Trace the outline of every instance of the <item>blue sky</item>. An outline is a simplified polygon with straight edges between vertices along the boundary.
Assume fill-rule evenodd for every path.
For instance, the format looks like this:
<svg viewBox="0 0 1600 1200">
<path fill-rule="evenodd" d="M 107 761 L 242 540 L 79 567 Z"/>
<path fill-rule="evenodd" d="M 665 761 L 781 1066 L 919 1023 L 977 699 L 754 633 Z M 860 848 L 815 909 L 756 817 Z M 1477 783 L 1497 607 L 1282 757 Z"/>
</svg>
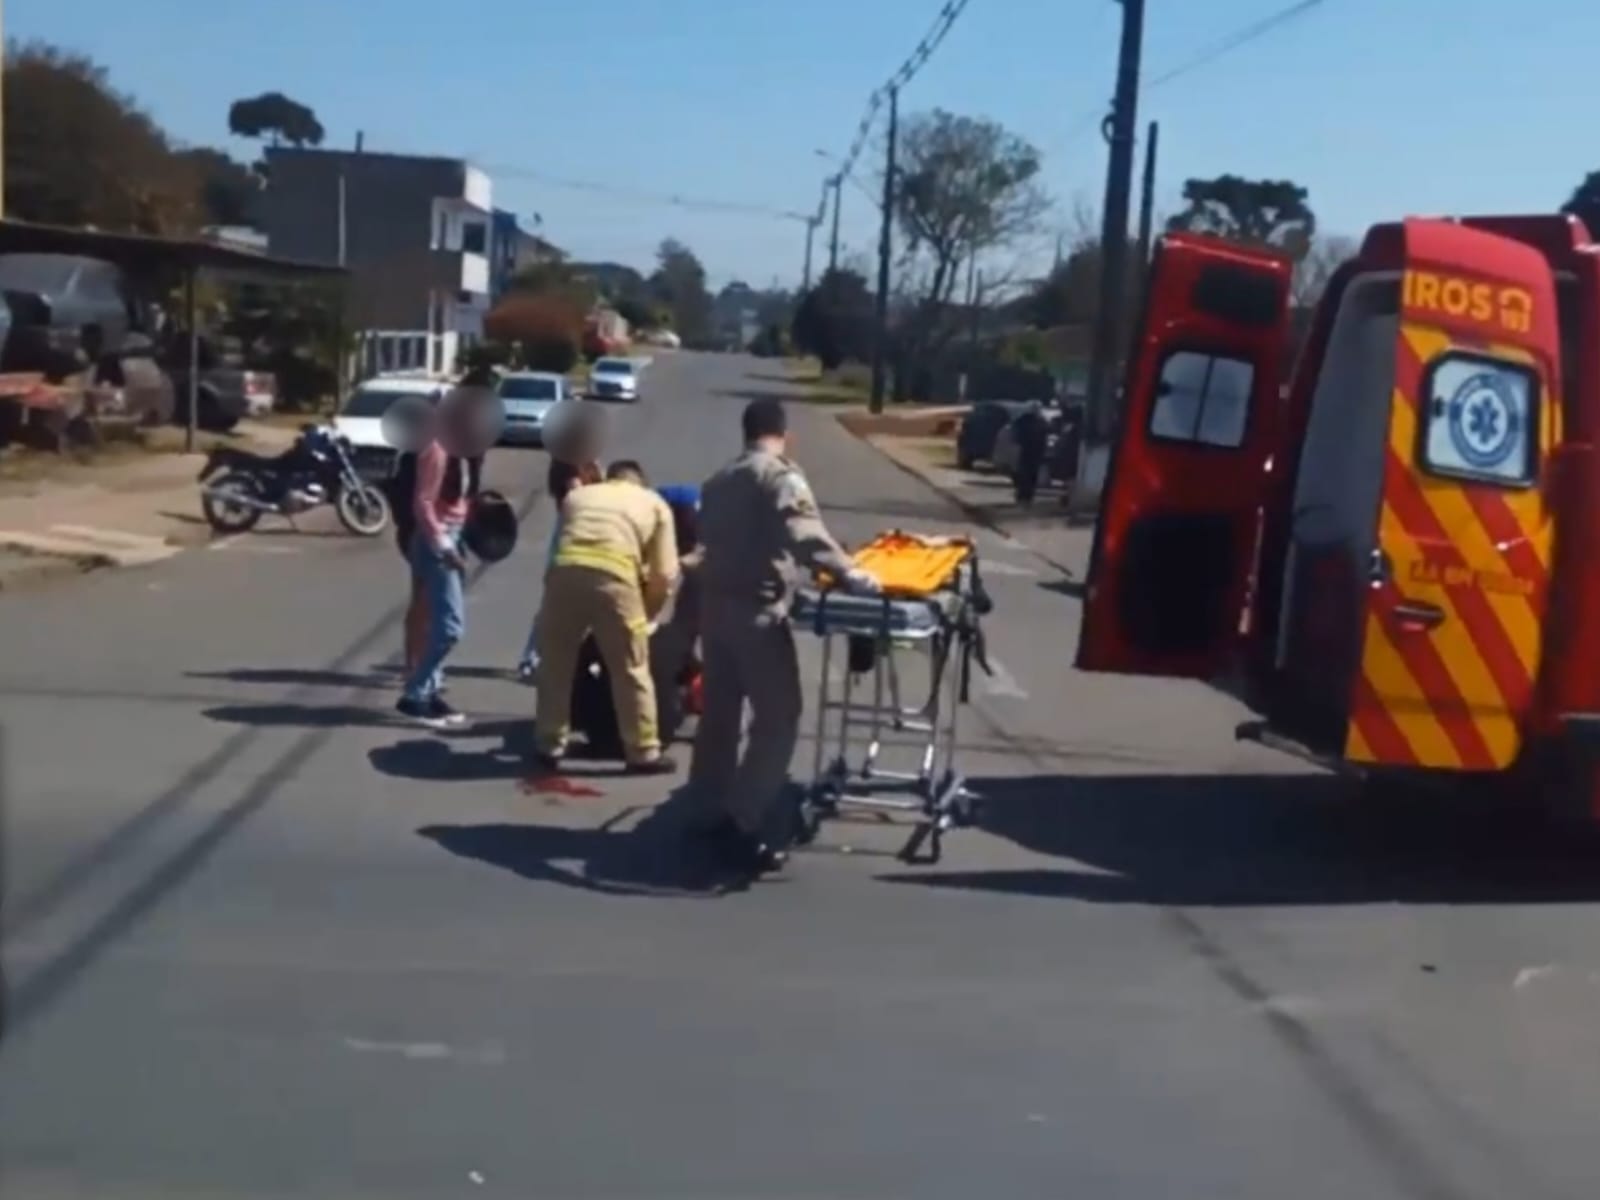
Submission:
<svg viewBox="0 0 1600 1200">
<path fill-rule="evenodd" d="M 937 12 L 938 0 L 623 0 L 591 5 L 540 0 L 139 0 L 7 0 L 5 35 L 53 42 L 91 54 L 178 139 L 226 146 L 226 108 L 236 97 L 280 89 L 315 108 L 335 145 L 349 145 L 361 129 L 370 149 L 463 155 L 495 171 L 496 203 L 524 214 L 541 213 L 545 236 L 581 256 L 648 265 L 662 236 L 679 236 L 700 254 L 715 283 L 798 281 L 805 231 L 794 221 L 697 211 L 557 187 L 537 175 L 803 211 L 814 209 L 826 165 L 813 151 L 846 149 L 869 92 L 900 63 Z M 1142 97 L 1140 119 L 1162 121 L 1158 208 L 1174 210 L 1184 178 L 1225 172 L 1288 178 L 1307 186 L 1324 231 L 1358 234 L 1373 221 L 1413 213 L 1550 210 L 1600 161 L 1593 47 L 1600 44 L 1600 4 L 1587 0 L 1329 0 L 1304 18 Z M 1106 153 L 1093 124 L 1111 89 L 1119 10 L 1112 0 L 974 0 L 936 56 L 902 95 L 903 112 L 937 106 L 996 119 L 1041 147 L 1064 228 L 1078 203 L 1097 208 Z M 1147 77 L 1185 62 L 1237 29 L 1283 6 L 1285 0 L 1148 0 Z M 847 184 L 842 237 L 847 252 L 866 253 L 875 245 L 875 211 Z"/>
</svg>

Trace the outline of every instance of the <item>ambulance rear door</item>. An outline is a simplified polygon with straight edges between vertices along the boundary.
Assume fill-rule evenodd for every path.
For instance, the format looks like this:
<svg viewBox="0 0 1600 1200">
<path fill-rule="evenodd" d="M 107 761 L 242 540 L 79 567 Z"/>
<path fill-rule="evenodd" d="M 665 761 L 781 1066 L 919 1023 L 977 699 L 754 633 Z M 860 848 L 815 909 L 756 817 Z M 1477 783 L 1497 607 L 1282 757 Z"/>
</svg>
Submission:
<svg viewBox="0 0 1600 1200">
<path fill-rule="evenodd" d="M 1259 546 L 1267 479 L 1282 425 L 1281 387 L 1289 335 L 1290 262 L 1274 253 L 1181 233 L 1161 238 L 1151 266 L 1140 335 L 1130 353 L 1119 428 L 1106 478 L 1090 563 L 1077 660 L 1080 670 L 1205 678 L 1225 674 L 1245 633 Z"/>
<path fill-rule="evenodd" d="M 1561 434 L 1561 359 L 1555 281 L 1546 259 L 1528 245 L 1452 222 L 1415 220 L 1405 222 L 1401 308 L 1381 505 L 1367 584 L 1359 669 L 1353 681 L 1344 756 L 1354 762 L 1463 771 L 1501 771 L 1519 754 L 1539 670 L 1554 528 L 1540 481 Z"/>
</svg>

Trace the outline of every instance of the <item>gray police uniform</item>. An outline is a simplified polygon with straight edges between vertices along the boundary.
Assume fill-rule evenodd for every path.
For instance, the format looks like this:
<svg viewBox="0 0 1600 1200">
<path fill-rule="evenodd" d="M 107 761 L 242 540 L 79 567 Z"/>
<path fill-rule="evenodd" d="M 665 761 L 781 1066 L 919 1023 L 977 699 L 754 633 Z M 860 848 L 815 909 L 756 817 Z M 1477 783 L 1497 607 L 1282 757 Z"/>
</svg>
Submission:
<svg viewBox="0 0 1600 1200">
<path fill-rule="evenodd" d="M 783 793 L 804 707 L 795 644 L 787 616 L 797 568 L 844 574 L 852 561 L 826 529 L 805 476 L 786 458 L 761 450 L 749 450 L 705 482 L 701 494 L 701 630 L 704 673 L 704 709 L 698 724 L 689 781 L 691 792 L 702 806 L 720 805 L 745 833 L 759 836 L 773 804 Z M 743 758 L 738 754 L 744 705 L 748 700 L 753 715 Z"/>
</svg>

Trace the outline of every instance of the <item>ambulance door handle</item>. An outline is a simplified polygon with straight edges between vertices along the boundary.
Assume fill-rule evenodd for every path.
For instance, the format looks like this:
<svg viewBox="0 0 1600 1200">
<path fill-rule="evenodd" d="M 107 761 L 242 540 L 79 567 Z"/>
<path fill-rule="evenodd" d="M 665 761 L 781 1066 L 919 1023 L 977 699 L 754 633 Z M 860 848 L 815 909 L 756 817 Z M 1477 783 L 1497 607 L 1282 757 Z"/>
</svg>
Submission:
<svg viewBox="0 0 1600 1200">
<path fill-rule="evenodd" d="M 1414 602 L 1402 602 L 1393 606 L 1391 612 L 1402 631 L 1411 632 L 1423 632 L 1437 627 L 1443 623 L 1446 614 L 1442 608 L 1433 604 Z"/>
</svg>

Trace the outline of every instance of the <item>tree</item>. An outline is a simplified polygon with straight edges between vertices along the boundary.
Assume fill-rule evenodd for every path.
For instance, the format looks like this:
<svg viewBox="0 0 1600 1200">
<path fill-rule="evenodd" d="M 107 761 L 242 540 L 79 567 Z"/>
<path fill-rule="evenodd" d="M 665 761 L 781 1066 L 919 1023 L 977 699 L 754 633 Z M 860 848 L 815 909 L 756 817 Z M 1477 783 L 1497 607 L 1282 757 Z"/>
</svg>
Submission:
<svg viewBox="0 0 1600 1200">
<path fill-rule="evenodd" d="M 1168 230 L 1210 234 L 1242 243 L 1275 247 L 1297 261 L 1308 253 L 1315 230 L 1315 217 L 1308 203 L 1308 190 L 1286 180 L 1249 180 L 1232 174 L 1209 179 L 1189 179 L 1182 188 L 1186 208 L 1168 221 Z"/>
<path fill-rule="evenodd" d="M 1563 212 L 1579 217 L 1593 237 L 1600 238 L 1600 170 L 1587 175 L 1564 207 Z"/>
<path fill-rule="evenodd" d="M 285 142 L 296 147 L 321 146 L 326 132 L 312 109 L 278 92 L 270 92 L 236 101 L 230 107 L 228 115 L 228 130 L 236 136 L 251 139 L 266 139 L 271 146 L 276 147 Z"/>
<path fill-rule="evenodd" d="M 180 152 L 180 157 L 190 168 L 196 177 L 205 214 L 209 223 L 224 226 L 258 226 L 262 193 L 261 180 L 251 170 L 220 151 L 209 148 L 194 148 Z"/>
<path fill-rule="evenodd" d="M 850 360 L 866 362 L 871 356 L 874 332 L 874 299 L 864 276 L 854 271 L 839 269 L 826 271 L 819 283 L 803 296 L 795 312 L 792 324 L 792 335 L 795 346 L 804 353 L 816 356 L 825 369 L 832 370 Z"/>
<path fill-rule="evenodd" d="M 659 265 L 648 281 L 650 295 L 671 311 L 673 326 L 686 347 L 702 346 L 708 343 L 713 333 L 713 299 L 707 288 L 705 271 L 699 260 L 687 246 L 673 238 L 667 238 L 660 245 L 657 256 Z"/>
<path fill-rule="evenodd" d="M 1337 269 L 1358 252 L 1360 246 L 1354 239 L 1335 235 L 1315 237 L 1305 256 L 1296 263 L 1292 287 L 1292 300 L 1297 307 L 1311 308 L 1319 301 Z"/>
<path fill-rule="evenodd" d="M 661 314 L 642 297 L 624 296 L 617 300 L 613 306 L 615 310 L 628 324 L 632 330 L 646 330 L 657 328 L 661 323 Z"/>
<path fill-rule="evenodd" d="M 202 217 L 196 173 L 172 148 L 163 132 L 132 100 L 113 89 L 103 68 L 86 58 L 38 42 L 7 50 L 4 82 L 7 215 L 22 220 L 156 234 L 184 234 L 197 229 Z"/>
<path fill-rule="evenodd" d="M 964 263 L 1008 246 L 1037 231 L 1050 202 L 1039 182 L 1040 154 L 1031 144 L 992 121 L 936 110 L 907 119 L 901 139 L 895 211 L 903 237 L 902 278 L 908 281 L 908 311 L 896 331 L 896 355 L 903 361 L 925 358 L 945 345 L 962 324 L 949 310 Z M 897 391 L 905 374 L 897 370 Z"/>
<path fill-rule="evenodd" d="M 559 298 L 581 312 L 588 312 L 599 300 L 599 291 L 593 279 L 581 274 L 570 264 L 558 260 L 531 264 L 514 275 L 508 283 L 508 291 Z"/>
<path fill-rule="evenodd" d="M 577 363 L 582 353 L 584 312 L 559 296 L 512 292 L 505 297 L 484 317 L 485 334 L 492 340 L 516 346 L 522 363 L 529 369 L 566 373 Z"/>
</svg>

